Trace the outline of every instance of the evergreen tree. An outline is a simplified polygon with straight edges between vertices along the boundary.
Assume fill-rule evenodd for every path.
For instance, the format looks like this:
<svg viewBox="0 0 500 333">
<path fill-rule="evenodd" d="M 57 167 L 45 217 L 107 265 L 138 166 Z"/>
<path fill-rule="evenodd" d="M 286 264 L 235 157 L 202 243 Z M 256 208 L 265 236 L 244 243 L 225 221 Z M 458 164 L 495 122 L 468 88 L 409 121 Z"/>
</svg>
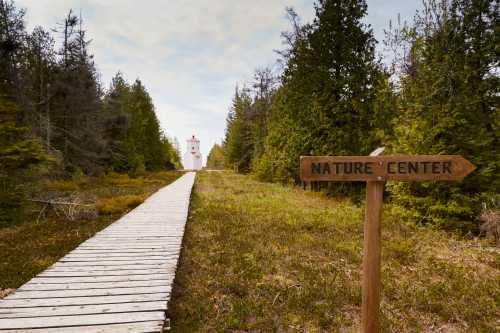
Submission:
<svg viewBox="0 0 500 333">
<path fill-rule="evenodd" d="M 0 80 L 0 84 L 2 84 L 3 92 L 8 87 L 16 86 L 17 74 L 17 68 L 18 64 L 16 60 L 22 52 L 25 36 L 24 19 L 25 11 L 16 9 L 13 2 L 14 1 L 0 0 Z"/>
<path fill-rule="evenodd" d="M 34 128 L 38 135 L 42 137 L 46 147 L 51 147 L 51 129 L 52 125 L 50 111 L 50 86 L 53 81 L 53 74 L 56 63 L 56 57 L 54 49 L 54 40 L 48 31 L 46 31 L 41 27 L 36 27 L 32 33 L 27 35 L 26 50 L 25 55 L 26 61 L 25 78 L 27 82 L 27 94 L 31 102 L 33 110 L 30 116 L 30 123 L 39 125 Z"/>
<path fill-rule="evenodd" d="M 42 146 L 37 138 L 30 136 L 29 129 L 19 124 L 18 116 L 20 112 L 19 106 L 11 100 L 2 96 L 2 90 L 0 90 L 0 227 L 7 225 L 13 222 L 17 222 L 20 218 L 22 203 L 24 196 L 23 185 L 27 182 L 26 177 L 26 173 L 30 168 L 48 160 L 48 156 L 45 153 Z"/>
<path fill-rule="evenodd" d="M 122 73 L 118 72 L 113 78 L 109 89 L 104 97 L 103 104 L 103 110 L 105 122 L 104 129 L 104 139 L 106 142 L 106 152 L 107 164 L 116 171 L 123 171 L 127 170 L 127 157 L 124 148 L 124 141 L 126 137 L 127 130 L 131 121 L 131 116 L 129 108 L 130 96 L 130 87 L 123 77 Z"/>
<path fill-rule="evenodd" d="M 104 99 L 104 111 L 106 115 L 105 137 L 108 149 L 108 157 L 114 170 L 140 173 L 146 170 L 173 169 L 180 166 L 179 155 L 165 135 L 161 131 L 151 98 L 140 80 L 136 80 L 132 86 L 128 85 L 120 72 L 113 78 L 111 86 Z"/>
<path fill-rule="evenodd" d="M 76 16 L 71 9 L 64 20 L 61 31 L 62 46 L 58 54 L 54 53 L 54 41 L 50 34 L 41 27 L 37 27 L 30 35 L 24 31 L 24 11 L 16 9 L 13 2 L 0 0 L 0 85 L 6 97 L 15 99 L 20 108 L 17 114 L 19 125 L 28 125 L 30 132 L 43 138 L 46 147 L 55 153 L 60 152 L 66 170 L 71 172 L 80 169 L 87 173 L 97 173 L 109 163 L 113 164 L 117 169 L 157 169 L 163 166 L 172 165 L 166 158 L 168 141 L 162 136 L 150 97 L 140 84 L 129 87 L 123 79 L 117 76 L 113 83 L 112 92 L 106 96 L 104 108 L 101 89 L 92 55 L 88 51 L 89 42 L 84 31 L 82 18 Z M 136 142 L 126 144 L 129 129 L 136 134 Z"/>
<path fill-rule="evenodd" d="M 0 0 L 0 227 L 16 222 L 21 220 L 22 206 L 25 193 L 24 188 L 31 179 L 28 174 L 31 168 L 49 159 L 40 143 L 29 126 L 28 116 L 30 109 L 30 105 L 27 94 L 28 88 L 25 84 L 27 80 L 23 77 L 25 66 L 24 60 L 26 48 L 26 34 L 24 28 L 24 11 L 16 9 L 13 2 Z"/>
<path fill-rule="evenodd" d="M 270 69 L 268 68 L 264 68 L 255 71 L 254 75 L 253 90 L 254 97 L 249 111 L 248 120 L 250 122 L 250 126 L 252 142 L 252 164 L 264 153 L 264 145 L 265 139 L 268 133 L 268 122 L 270 117 L 273 95 L 275 91 L 275 78 Z"/>
<path fill-rule="evenodd" d="M 374 52 L 375 42 L 371 29 L 361 21 L 368 11 L 365 1 L 337 0 L 320 0 L 316 6 L 316 16 L 312 24 L 301 27 L 295 26 L 294 37 L 287 37 L 291 42 L 291 49 L 286 52 L 286 66 L 282 78 L 282 85 L 273 104 L 271 122 L 264 155 L 256 164 L 257 173 L 265 178 L 283 181 L 298 181 L 299 155 L 366 155 L 386 140 L 390 133 L 388 126 L 392 110 L 378 106 L 391 104 L 387 78 L 376 61 Z"/>
<path fill-rule="evenodd" d="M 97 77 L 93 56 L 89 54 L 87 50 L 89 43 L 86 39 L 85 32 L 82 28 L 82 20 L 70 11 L 64 22 L 64 28 L 62 32 L 63 44 L 60 54 L 61 58 L 54 71 L 54 81 L 51 85 L 51 117 L 53 125 L 54 147 L 62 152 L 67 170 L 71 171 L 78 167 L 87 173 L 98 173 L 104 164 L 105 154 L 104 141 L 102 137 L 104 124 L 101 115 L 101 89 Z"/>
<path fill-rule="evenodd" d="M 224 152 L 222 147 L 218 144 L 214 144 L 211 149 L 207 157 L 207 169 L 212 169 L 216 170 L 223 169 L 224 167 Z"/>
<path fill-rule="evenodd" d="M 401 89 L 399 93 L 401 108 L 396 127 L 397 134 L 393 149 L 395 152 L 411 154 L 459 154 L 474 163 L 479 168 L 459 184 L 395 183 L 391 189 L 396 202 L 412 207 L 416 220 L 440 224 L 447 223 L 447 227 L 457 228 L 457 221 L 473 221 L 478 214 L 487 192 L 498 193 L 500 189 L 498 174 L 500 170 L 500 125 L 498 113 L 498 97 L 500 93 L 499 60 L 498 46 L 500 42 L 499 25 L 499 2 L 480 0 L 453 0 L 437 2 L 432 1 L 426 2 L 424 14 L 416 17 L 414 25 L 401 31 L 400 41 L 409 45 L 409 52 L 403 59 L 404 63 L 398 66 L 404 69 L 400 81 Z M 476 224 L 462 224 L 464 230 L 476 229 Z"/>
<path fill-rule="evenodd" d="M 224 141 L 224 149 L 226 161 L 228 167 L 236 169 L 241 172 L 248 172 L 250 169 L 250 164 L 253 154 L 253 147 L 249 117 L 250 109 L 252 101 L 248 91 L 246 89 L 240 90 L 236 87 L 235 95 L 233 99 L 233 104 L 227 118 L 227 122 L 226 133 Z"/>
</svg>

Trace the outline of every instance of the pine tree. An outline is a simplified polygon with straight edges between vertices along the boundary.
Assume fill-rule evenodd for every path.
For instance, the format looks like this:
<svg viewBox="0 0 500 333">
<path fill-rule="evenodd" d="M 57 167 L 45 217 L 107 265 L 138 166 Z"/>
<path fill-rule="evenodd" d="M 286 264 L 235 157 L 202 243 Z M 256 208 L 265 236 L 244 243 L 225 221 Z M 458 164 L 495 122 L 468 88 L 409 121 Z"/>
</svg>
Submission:
<svg viewBox="0 0 500 333">
<path fill-rule="evenodd" d="M 253 100 L 249 111 L 248 120 L 250 122 L 250 126 L 253 150 L 251 165 L 264 153 L 264 145 L 265 139 L 268 133 L 268 124 L 270 116 L 273 96 L 275 89 L 276 80 L 273 74 L 269 68 L 255 70 L 254 76 L 253 89 Z"/>
<path fill-rule="evenodd" d="M 25 75 L 27 94 L 32 102 L 33 111 L 30 122 L 39 125 L 34 128 L 39 136 L 43 137 L 46 148 L 51 146 L 51 126 L 52 128 L 50 109 L 51 109 L 50 100 L 51 95 L 50 86 L 53 79 L 53 73 L 56 62 L 56 57 L 54 49 L 54 40 L 48 31 L 46 31 L 41 27 L 36 27 L 32 33 L 27 36 L 25 56 Z"/>
<path fill-rule="evenodd" d="M 30 136 L 29 129 L 19 125 L 18 116 L 20 112 L 19 106 L 14 102 L 2 96 L 2 90 L 0 90 L 0 226 L 8 225 L 20 219 L 20 212 L 22 205 L 22 199 L 24 199 L 24 192 L 22 188 L 23 179 L 26 172 L 32 167 L 49 160 L 38 139 Z"/>
<path fill-rule="evenodd" d="M 123 171 L 127 170 L 127 157 L 124 148 L 124 141 L 126 138 L 126 134 L 131 121 L 131 116 L 129 108 L 130 98 L 130 87 L 123 77 L 122 73 L 118 72 L 112 79 L 110 87 L 104 97 L 103 103 L 104 131 L 103 138 L 106 142 L 106 164 L 116 171 Z"/>
<path fill-rule="evenodd" d="M 113 78 L 111 86 L 104 99 L 104 111 L 107 119 L 106 124 L 105 137 L 108 149 L 108 157 L 114 170 L 131 172 L 133 174 L 139 174 L 146 170 L 151 171 L 163 169 L 173 169 L 180 166 L 179 155 L 162 131 L 154 110 L 154 106 L 150 96 L 140 80 L 136 80 L 131 86 L 126 83 L 120 72 Z"/>
<path fill-rule="evenodd" d="M 87 50 L 89 43 L 86 39 L 85 32 L 82 28 L 82 20 L 70 11 L 64 21 L 63 38 L 63 44 L 60 54 L 61 58 L 54 71 L 54 81 L 51 85 L 51 117 L 53 125 L 53 143 L 55 148 L 62 152 L 67 171 L 81 169 L 86 173 L 97 173 L 101 170 L 104 163 L 105 155 L 104 141 L 102 137 L 104 124 L 101 114 L 101 89 L 97 77 L 93 56 L 89 54 Z"/>
<path fill-rule="evenodd" d="M 253 154 L 253 149 L 251 131 L 249 119 L 249 115 L 251 104 L 251 98 L 246 88 L 240 91 L 237 87 L 236 89 L 232 107 L 228 115 L 227 120 L 226 133 L 224 141 L 224 149 L 226 160 L 228 167 L 233 168 L 241 172 L 248 172 L 250 168 L 250 164 Z"/>
<path fill-rule="evenodd" d="M 299 155 L 367 155 L 389 136 L 388 124 L 393 110 L 379 107 L 387 104 L 387 95 L 378 89 L 388 86 L 387 77 L 375 60 L 375 41 L 371 29 L 361 21 L 368 11 L 365 1 L 321 0 L 316 6 L 316 16 L 313 23 L 299 28 L 294 22 L 294 33 L 286 39 L 291 42 L 290 48 L 286 53 L 286 66 L 282 78 L 282 86 L 274 101 L 272 109 L 273 114 L 266 143 L 266 152 L 256 166 L 260 175 L 268 179 L 284 181 L 298 181 Z"/>
<path fill-rule="evenodd" d="M 0 84 L 1 96 L 15 101 L 20 108 L 16 115 L 19 126 L 26 126 L 30 134 L 43 138 L 46 148 L 54 154 L 61 156 L 62 166 L 69 173 L 82 171 L 87 174 L 97 174 L 106 168 L 122 171 L 154 170 L 173 167 L 178 164 L 178 154 L 161 131 L 152 100 L 139 80 L 130 86 L 119 73 L 113 80 L 110 90 L 104 97 L 93 58 L 88 50 L 90 43 L 84 28 L 82 16 L 77 16 L 71 9 L 64 19 L 59 32 L 62 42 L 61 50 L 54 52 L 54 41 L 50 33 L 39 27 L 29 34 L 25 32 L 24 21 L 25 10 L 17 10 L 12 1 L 0 0 Z"/>
<path fill-rule="evenodd" d="M 218 144 L 214 144 L 211 149 L 207 157 L 207 169 L 210 169 L 219 170 L 224 168 L 225 161 L 224 160 L 224 152 L 222 147 Z"/>
</svg>

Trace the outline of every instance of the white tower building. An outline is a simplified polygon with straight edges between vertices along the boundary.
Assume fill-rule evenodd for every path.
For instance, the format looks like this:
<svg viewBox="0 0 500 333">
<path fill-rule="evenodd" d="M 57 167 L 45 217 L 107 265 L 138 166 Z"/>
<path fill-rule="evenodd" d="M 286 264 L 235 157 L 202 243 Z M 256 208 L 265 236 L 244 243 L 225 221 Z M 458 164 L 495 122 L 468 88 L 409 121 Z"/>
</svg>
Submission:
<svg viewBox="0 0 500 333">
<path fill-rule="evenodd" d="M 199 150 L 200 142 L 193 134 L 192 137 L 187 140 L 187 150 L 184 156 L 183 163 L 184 169 L 191 170 L 201 170 L 202 166 L 202 156 Z"/>
</svg>

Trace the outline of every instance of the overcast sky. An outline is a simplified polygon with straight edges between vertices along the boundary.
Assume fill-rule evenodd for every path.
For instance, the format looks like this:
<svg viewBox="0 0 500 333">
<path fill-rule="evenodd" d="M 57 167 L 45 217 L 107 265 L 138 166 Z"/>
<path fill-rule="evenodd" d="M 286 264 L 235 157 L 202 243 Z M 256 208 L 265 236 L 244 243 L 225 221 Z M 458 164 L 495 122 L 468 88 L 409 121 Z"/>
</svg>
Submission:
<svg viewBox="0 0 500 333">
<path fill-rule="evenodd" d="M 236 83 L 241 86 L 251 80 L 254 69 L 266 66 L 275 67 L 277 56 L 273 51 L 281 48 L 280 32 L 290 28 L 285 13 L 285 7 L 290 6 L 296 10 L 304 23 L 310 21 L 314 14 L 314 0 L 98 0 L 16 0 L 18 7 L 27 8 L 27 27 L 30 32 L 38 24 L 48 29 L 56 28 L 70 9 L 82 14 L 88 37 L 93 40 L 90 49 L 94 56 L 103 84 L 107 88 L 111 79 L 118 70 L 130 81 L 140 78 L 152 96 L 158 117 L 164 130 L 169 136 L 178 138 L 182 151 L 185 152 L 185 140 L 193 133 L 200 137 L 202 153 L 205 159 L 212 145 L 223 138 L 226 117 Z M 388 27 L 389 20 L 395 20 L 399 12 L 402 19 L 411 20 L 420 2 L 407 0 L 369 0 L 367 23 L 371 24 L 377 40 L 383 41 L 383 29 Z"/>
</svg>

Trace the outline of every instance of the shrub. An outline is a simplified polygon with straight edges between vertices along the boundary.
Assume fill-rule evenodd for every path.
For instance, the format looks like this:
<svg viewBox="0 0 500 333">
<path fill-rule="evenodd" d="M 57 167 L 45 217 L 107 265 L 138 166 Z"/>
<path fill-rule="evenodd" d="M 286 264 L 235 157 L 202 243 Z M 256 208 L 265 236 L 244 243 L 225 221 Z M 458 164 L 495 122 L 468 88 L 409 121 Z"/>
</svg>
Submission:
<svg viewBox="0 0 500 333">
<path fill-rule="evenodd" d="M 491 238 L 495 242 L 497 247 L 500 247 L 500 195 L 489 195 L 489 200 L 486 200 L 486 202 L 483 202 L 483 211 L 479 219 L 482 223 L 480 230 L 485 233 L 487 237 Z"/>
<path fill-rule="evenodd" d="M 130 180 L 129 175 L 125 173 L 121 173 L 111 172 L 102 178 L 104 182 L 110 185 L 120 185 L 127 184 Z"/>
<path fill-rule="evenodd" d="M 50 181 L 45 184 L 45 186 L 47 190 L 60 191 L 78 191 L 79 189 L 79 184 L 74 181 L 68 180 L 53 180 L 55 181 Z"/>
<path fill-rule="evenodd" d="M 142 203 L 146 198 L 146 194 L 142 194 L 138 195 L 127 195 L 110 198 L 104 199 L 99 200 L 96 206 L 100 214 L 110 215 L 111 214 L 118 214 L 134 208 Z"/>
</svg>

